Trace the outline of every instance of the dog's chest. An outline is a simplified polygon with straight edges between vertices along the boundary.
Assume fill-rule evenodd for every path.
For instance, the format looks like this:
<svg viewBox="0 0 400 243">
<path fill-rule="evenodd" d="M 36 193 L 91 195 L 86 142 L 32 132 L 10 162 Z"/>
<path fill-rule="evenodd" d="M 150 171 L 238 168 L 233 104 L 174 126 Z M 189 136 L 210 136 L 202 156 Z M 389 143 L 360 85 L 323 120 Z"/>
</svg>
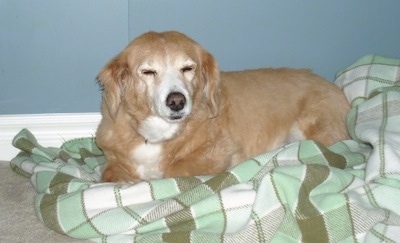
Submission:
<svg viewBox="0 0 400 243">
<path fill-rule="evenodd" d="M 131 155 L 132 160 L 137 166 L 137 173 L 141 180 L 145 180 L 154 179 L 158 179 L 163 177 L 163 172 L 159 169 L 159 164 L 161 160 L 162 150 L 162 146 L 159 144 L 143 143 L 133 149 Z"/>
</svg>

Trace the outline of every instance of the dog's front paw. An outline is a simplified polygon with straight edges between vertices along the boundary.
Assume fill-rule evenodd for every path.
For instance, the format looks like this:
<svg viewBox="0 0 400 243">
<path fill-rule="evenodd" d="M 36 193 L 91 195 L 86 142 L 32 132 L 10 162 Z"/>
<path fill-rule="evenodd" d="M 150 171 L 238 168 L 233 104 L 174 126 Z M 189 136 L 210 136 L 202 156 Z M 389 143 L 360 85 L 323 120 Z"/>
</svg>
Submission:
<svg viewBox="0 0 400 243">
<path fill-rule="evenodd" d="M 141 181 L 141 180 L 130 168 L 126 168 L 118 164 L 111 164 L 107 166 L 103 172 L 102 177 L 102 182 L 107 182 L 126 183 L 136 183 Z"/>
</svg>

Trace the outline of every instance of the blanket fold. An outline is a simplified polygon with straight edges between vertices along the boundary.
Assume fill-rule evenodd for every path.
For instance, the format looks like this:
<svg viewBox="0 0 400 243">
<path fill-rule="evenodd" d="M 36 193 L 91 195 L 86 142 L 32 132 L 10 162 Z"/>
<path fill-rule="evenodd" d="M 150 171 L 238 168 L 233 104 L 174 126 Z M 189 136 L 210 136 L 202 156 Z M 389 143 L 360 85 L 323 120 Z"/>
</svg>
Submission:
<svg viewBox="0 0 400 243">
<path fill-rule="evenodd" d="M 79 138 L 65 142 L 61 148 L 47 148 L 40 145 L 29 131 L 24 129 L 14 137 L 13 144 L 22 151 L 10 163 L 15 172 L 30 178 L 37 193 L 34 208 L 39 219 L 52 230 L 75 238 L 88 239 L 99 242 L 314 242 L 374 242 L 378 241 L 397 242 L 400 238 L 400 60 L 373 55 L 362 58 L 346 69 L 338 73 L 335 83 L 341 87 L 352 106 L 348 116 L 347 123 L 352 139 L 326 147 L 316 142 L 307 140 L 288 145 L 255 157 L 217 176 L 184 177 L 145 181 L 135 184 L 100 183 L 100 174 L 105 161 L 101 150 L 96 146 L 95 138 Z"/>
</svg>

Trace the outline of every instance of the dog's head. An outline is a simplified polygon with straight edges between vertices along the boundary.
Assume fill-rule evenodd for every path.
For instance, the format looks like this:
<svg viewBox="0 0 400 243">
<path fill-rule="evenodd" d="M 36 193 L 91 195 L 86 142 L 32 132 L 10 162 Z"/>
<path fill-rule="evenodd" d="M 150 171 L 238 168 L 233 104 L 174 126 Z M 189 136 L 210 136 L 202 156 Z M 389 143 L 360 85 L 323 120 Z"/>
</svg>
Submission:
<svg viewBox="0 0 400 243">
<path fill-rule="evenodd" d="M 215 116 L 218 111 L 218 104 L 219 68 L 214 58 L 196 42 L 183 34 L 171 31 L 162 33 L 150 32 L 143 34 L 134 40 L 117 56 L 107 64 L 98 76 L 99 82 L 104 89 L 103 98 L 103 113 L 106 112 L 110 118 L 117 119 L 120 112 L 129 114 L 132 118 L 139 133 L 147 140 L 151 142 L 160 142 L 171 138 L 180 129 L 180 124 L 199 110 L 207 109 L 209 117 Z"/>
</svg>

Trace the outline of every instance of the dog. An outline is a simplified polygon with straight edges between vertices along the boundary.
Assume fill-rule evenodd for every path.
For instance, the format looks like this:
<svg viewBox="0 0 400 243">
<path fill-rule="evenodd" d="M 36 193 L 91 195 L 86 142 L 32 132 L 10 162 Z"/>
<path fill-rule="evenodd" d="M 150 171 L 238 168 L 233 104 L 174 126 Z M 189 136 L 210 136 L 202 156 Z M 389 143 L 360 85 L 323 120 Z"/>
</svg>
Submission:
<svg viewBox="0 0 400 243">
<path fill-rule="evenodd" d="M 250 70 L 227 72 L 221 72 L 215 58 L 196 42 L 184 34 L 173 31 L 166 32 L 148 32 L 136 38 L 119 54 L 108 63 L 99 73 L 98 80 L 103 90 L 103 95 L 101 108 L 102 118 L 96 133 L 96 142 L 105 154 L 106 162 L 102 176 L 102 182 L 134 183 L 145 180 L 174 177 L 218 174 L 249 158 L 289 143 L 305 139 L 315 140 L 324 145 L 329 145 L 348 138 L 345 122 L 346 114 L 350 107 L 342 91 L 336 86 L 308 70 L 283 68 L 265 68 Z"/>
</svg>

